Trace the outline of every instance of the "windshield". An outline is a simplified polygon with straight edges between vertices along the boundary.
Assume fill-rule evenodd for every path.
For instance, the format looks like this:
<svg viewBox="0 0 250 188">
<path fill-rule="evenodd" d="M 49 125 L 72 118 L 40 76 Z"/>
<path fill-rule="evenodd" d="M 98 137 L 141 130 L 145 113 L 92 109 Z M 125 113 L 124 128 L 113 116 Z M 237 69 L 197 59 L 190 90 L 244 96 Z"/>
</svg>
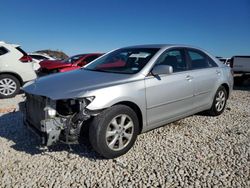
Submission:
<svg viewBox="0 0 250 188">
<path fill-rule="evenodd" d="M 82 55 L 75 55 L 77 56 L 73 56 L 66 59 L 61 62 L 68 63 L 73 63 L 77 61 L 84 56 Z"/>
<path fill-rule="evenodd" d="M 110 53 L 104 56 L 99 59 L 88 65 L 83 69 L 94 71 L 109 72 L 113 73 L 134 74 L 140 71 L 149 61 L 156 53 L 159 49 L 157 48 L 123 48 L 125 49 L 120 49 Z"/>
</svg>

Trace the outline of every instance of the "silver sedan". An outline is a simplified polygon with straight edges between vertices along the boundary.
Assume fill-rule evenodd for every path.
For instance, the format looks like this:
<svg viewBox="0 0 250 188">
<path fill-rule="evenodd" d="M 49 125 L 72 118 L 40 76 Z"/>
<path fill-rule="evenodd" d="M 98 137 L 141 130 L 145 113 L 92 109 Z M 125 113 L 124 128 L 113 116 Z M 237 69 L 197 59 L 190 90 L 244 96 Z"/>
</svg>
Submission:
<svg viewBox="0 0 250 188">
<path fill-rule="evenodd" d="M 204 50 L 184 45 L 142 45 L 123 48 L 112 51 L 101 57 L 79 70 L 49 76 L 38 79 L 25 85 L 24 90 L 27 97 L 24 110 L 25 117 L 24 122 L 42 138 L 42 143 L 49 146 L 59 141 L 74 143 L 87 137 L 93 147 L 98 153 L 107 158 L 113 158 L 125 154 L 133 145 L 138 134 L 148 131 L 155 128 L 191 115 L 204 111 L 209 115 L 216 116 L 221 114 L 224 110 L 233 85 L 233 79 L 230 67 L 224 65 Z"/>
</svg>

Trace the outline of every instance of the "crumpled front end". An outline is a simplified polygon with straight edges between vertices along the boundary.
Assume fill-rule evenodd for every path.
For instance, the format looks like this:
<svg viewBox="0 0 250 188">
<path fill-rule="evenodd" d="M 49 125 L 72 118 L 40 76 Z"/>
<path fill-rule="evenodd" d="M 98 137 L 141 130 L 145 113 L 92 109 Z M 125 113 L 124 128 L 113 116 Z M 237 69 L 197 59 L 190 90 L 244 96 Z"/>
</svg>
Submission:
<svg viewBox="0 0 250 188">
<path fill-rule="evenodd" d="M 58 100 L 52 100 L 49 98 L 42 96 L 30 94 L 26 93 L 26 99 L 24 103 L 21 108 L 23 112 L 24 116 L 24 124 L 41 138 L 42 145 L 49 146 L 59 141 L 68 143 L 77 142 L 79 137 L 81 128 L 84 121 L 88 120 L 92 116 L 97 114 L 86 109 L 86 106 L 90 103 L 93 98 L 74 99 Z"/>
</svg>

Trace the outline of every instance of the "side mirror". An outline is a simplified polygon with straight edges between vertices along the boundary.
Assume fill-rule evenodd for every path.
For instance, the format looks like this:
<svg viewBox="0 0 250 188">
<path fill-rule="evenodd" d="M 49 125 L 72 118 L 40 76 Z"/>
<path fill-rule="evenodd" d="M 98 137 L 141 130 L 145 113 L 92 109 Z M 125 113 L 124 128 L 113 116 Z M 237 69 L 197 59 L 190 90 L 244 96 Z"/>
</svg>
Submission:
<svg viewBox="0 0 250 188">
<path fill-rule="evenodd" d="M 157 65 L 152 69 L 151 73 L 154 75 L 168 74 L 172 74 L 173 72 L 173 67 L 168 65 Z"/>
</svg>

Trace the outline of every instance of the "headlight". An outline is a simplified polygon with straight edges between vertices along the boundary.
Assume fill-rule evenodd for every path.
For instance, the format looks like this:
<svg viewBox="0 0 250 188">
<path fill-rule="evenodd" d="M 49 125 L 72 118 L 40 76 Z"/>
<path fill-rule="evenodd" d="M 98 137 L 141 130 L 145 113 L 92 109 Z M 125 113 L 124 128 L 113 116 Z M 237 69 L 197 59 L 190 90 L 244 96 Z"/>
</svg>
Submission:
<svg viewBox="0 0 250 188">
<path fill-rule="evenodd" d="M 56 112 L 57 113 L 55 109 L 52 108 L 47 106 L 47 107 L 44 108 L 44 111 L 47 112 L 48 116 L 52 118 L 56 116 Z"/>
<path fill-rule="evenodd" d="M 91 103 L 95 98 L 94 96 L 90 96 L 92 97 L 88 97 L 84 98 L 87 100 L 87 105 Z"/>
<path fill-rule="evenodd" d="M 83 98 L 82 102 L 84 107 L 88 106 L 95 98 L 94 96 L 89 96 L 91 97 L 87 97 Z"/>
</svg>

